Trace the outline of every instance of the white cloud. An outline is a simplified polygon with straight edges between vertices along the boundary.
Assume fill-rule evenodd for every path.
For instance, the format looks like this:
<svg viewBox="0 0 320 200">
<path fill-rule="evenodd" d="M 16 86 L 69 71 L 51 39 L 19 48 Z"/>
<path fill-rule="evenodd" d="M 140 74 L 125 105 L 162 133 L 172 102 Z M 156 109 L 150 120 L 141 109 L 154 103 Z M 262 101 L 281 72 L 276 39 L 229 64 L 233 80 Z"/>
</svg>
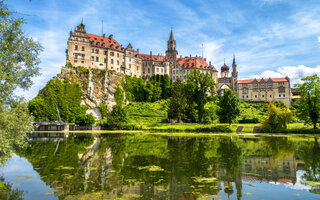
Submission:
<svg viewBox="0 0 320 200">
<path fill-rule="evenodd" d="M 291 80 L 291 84 L 302 83 L 301 78 L 308 76 L 310 76 L 316 74 L 320 74 L 320 65 L 314 68 L 305 66 L 303 65 L 300 65 L 296 66 L 283 66 L 278 68 L 277 71 L 267 70 L 263 72 L 259 75 L 253 75 L 249 77 L 252 78 L 267 78 L 271 77 L 274 78 L 279 77 L 283 77 L 288 76 Z"/>
<path fill-rule="evenodd" d="M 320 44 L 320 36 L 318 36 L 318 41 Z"/>
</svg>

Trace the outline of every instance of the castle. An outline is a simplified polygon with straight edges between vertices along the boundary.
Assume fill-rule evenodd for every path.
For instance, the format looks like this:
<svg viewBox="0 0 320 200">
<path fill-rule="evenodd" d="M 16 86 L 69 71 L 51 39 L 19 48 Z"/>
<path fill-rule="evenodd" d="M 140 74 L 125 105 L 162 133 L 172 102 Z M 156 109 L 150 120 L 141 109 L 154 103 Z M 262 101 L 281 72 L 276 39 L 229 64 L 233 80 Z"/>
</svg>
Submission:
<svg viewBox="0 0 320 200">
<path fill-rule="evenodd" d="M 264 101 L 266 100 L 281 101 L 290 106 L 291 96 L 290 80 L 288 77 L 280 78 L 257 79 L 243 80 L 238 80 L 238 74 L 235 56 L 233 56 L 232 71 L 230 77 L 230 67 L 225 64 L 221 67 L 220 77 L 218 77 L 218 72 L 211 62 L 207 63 L 206 58 L 198 56 L 193 56 L 179 57 L 172 29 L 167 44 L 167 48 L 165 56 L 159 55 L 153 55 L 152 51 L 148 54 L 141 54 L 138 49 L 134 50 L 130 42 L 125 48 L 114 39 L 113 35 L 105 36 L 105 33 L 101 36 L 86 33 L 85 26 L 81 21 L 74 31 L 70 31 L 66 53 L 67 59 L 65 60 L 75 66 L 80 66 L 92 69 L 100 69 L 113 70 L 120 73 L 137 77 L 150 77 L 154 75 L 163 75 L 167 74 L 174 83 L 178 78 L 184 81 L 186 75 L 193 69 L 199 70 L 203 73 L 209 73 L 212 79 L 218 84 L 216 90 L 219 95 L 223 95 L 223 89 L 229 88 L 235 91 L 239 98 L 248 101 Z"/>
</svg>

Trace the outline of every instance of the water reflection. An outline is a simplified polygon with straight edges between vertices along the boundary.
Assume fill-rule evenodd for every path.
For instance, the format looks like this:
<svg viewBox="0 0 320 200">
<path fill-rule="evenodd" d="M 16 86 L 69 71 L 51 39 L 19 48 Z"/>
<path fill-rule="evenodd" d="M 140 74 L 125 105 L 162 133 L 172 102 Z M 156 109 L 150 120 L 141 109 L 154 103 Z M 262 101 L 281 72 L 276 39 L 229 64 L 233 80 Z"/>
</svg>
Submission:
<svg viewBox="0 0 320 200">
<path fill-rule="evenodd" d="M 39 173 L 41 180 L 54 189 L 54 195 L 62 199 L 114 199 L 118 198 L 127 199 L 248 199 L 300 199 L 319 198 L 320 180 L 320 150 L 319 143 L 316 138 L 278 137 L 245 138 L 233 137 L 222 137 L 194 138 L 170 137 L 147 135 L 128 135 L 113 134 L 101 137 L 71 137 L 67 139 L 53 139 L 42 141 L 32 141 L 32 146 L 23 152 L 18 152 L 18 156 L 25 157 L 32 164 L 34 169 Z M 278 187 L 271 187 L 278 183 Z"/>
</svg>

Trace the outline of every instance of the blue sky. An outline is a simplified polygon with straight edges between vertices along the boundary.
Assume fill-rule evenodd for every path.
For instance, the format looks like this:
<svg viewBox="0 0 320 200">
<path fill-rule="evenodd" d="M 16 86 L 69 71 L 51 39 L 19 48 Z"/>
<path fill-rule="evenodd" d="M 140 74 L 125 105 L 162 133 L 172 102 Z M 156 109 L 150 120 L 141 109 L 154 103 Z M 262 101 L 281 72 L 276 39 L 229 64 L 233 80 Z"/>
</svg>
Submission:
<svg viewBox="0 0 320 200">
<path fill-rule="evenodd" d="M 8 6 L 13 10 L 17 10 L 25 15 L 19 15 L 26 19 L 27 23 L 24 28 L 28 35 L 38 40 L 44 46 L 44 51 L 41 55 L 41 76 L 34 78 L 34 86 L 28 91 L 18 93 L 24 95 L 28 99 L 32 99 L 48 80 L 60 72 L 61 66 L 65 64 L 65 53 L 69 31 L 75 28 L 83 18 L 87 32 L 101 35 L 101 21 L 104 20 L 104 31 L 107 35 L 112 34 L 119 43 L 126 46 L 130 41 L 134 48 L 139 48 L 141 53 L 149 53 L 151 49 L 154 54 L 165 53 L 166 42 L 169 37 L 170 29 L 172 24 L 179 54 L 185 56 L 202 54 L 202 43 L 204 47 L 204 55 L 219 71 L 225 57 L 227 65 L 231 65 L 233 52 L 235 54 L 238 65 L 239 77 L 243 79 L 257 77 L 275 77 L 288 76 L 292 79 L 292 83 L 297 83 L 301 77 L 320 72 L 320 0 L 219 0 L 199 0 L 195 1 L 185 0 L 152 0 L 148 1 L 142 0 L 52 0 L 48 1 L 38 0 L 8 0 Z"/>
</svg>

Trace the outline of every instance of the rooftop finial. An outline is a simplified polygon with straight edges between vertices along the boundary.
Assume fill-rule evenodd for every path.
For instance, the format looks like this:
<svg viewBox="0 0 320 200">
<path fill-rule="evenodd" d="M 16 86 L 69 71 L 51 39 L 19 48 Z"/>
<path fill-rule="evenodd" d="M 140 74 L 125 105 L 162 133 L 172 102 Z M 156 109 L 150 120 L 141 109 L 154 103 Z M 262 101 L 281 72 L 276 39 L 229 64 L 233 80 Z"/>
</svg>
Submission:
<svg viewBox="0 0 320 200">
<path fill-rule="evenodd" d="M 233 64 L 236 64 L 235 57 L 235 53 L 233 53 Z"/>
<path fill-rule="evenodd" d="M 225 57 L 224 59 L 224 66 L 225 64 Z"/>
<path fill-rule="evenodd" d="M 81 24 L 83 25 L 83 18 L 82 16 Z"/>
<path fill-rule="evenodd" d="M 172 40 L 170 41 L 174 40 L 172 29 L 172 24 L 171 27 L 171 31 L 170 35 L 169 40 Z"/>
</svg>

